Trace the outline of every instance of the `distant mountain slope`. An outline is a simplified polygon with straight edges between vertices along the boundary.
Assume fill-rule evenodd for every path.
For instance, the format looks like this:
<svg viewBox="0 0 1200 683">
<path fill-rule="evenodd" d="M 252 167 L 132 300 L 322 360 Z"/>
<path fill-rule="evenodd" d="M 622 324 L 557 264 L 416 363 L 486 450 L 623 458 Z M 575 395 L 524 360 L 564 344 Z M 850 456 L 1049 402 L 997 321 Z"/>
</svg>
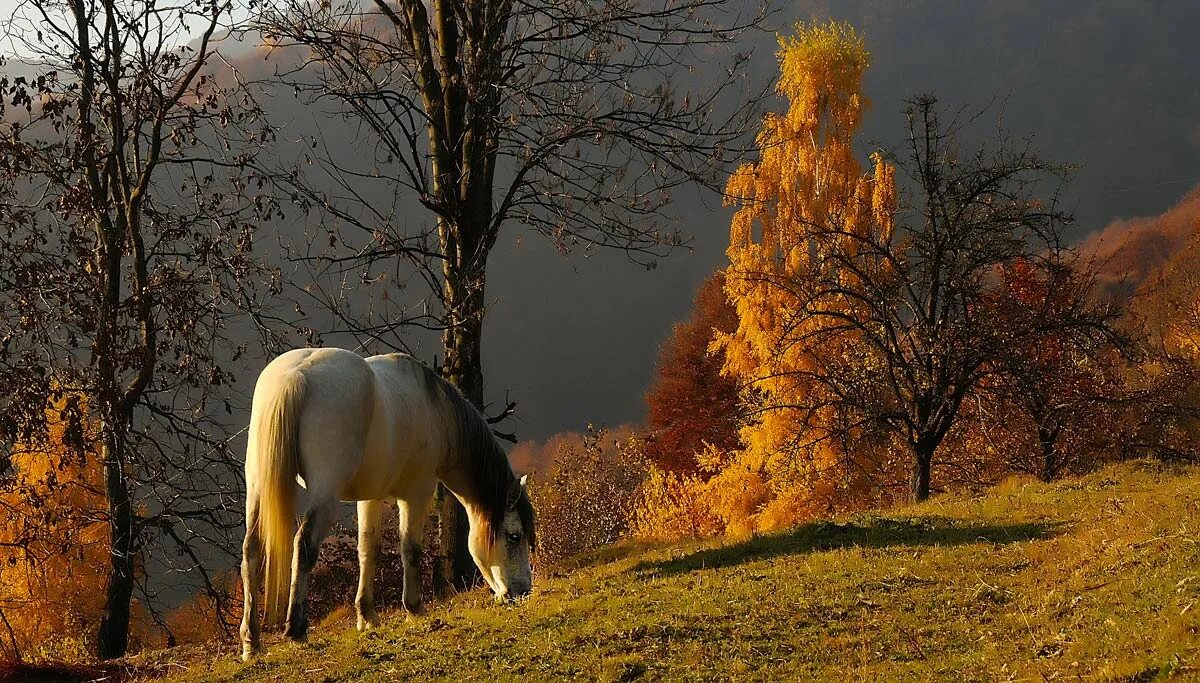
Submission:
<svg viewBox="0 0 1200 683">
<path fill-rule="evenodd" d="M 465 594 L 412 621 L 393 611 L 379 630 L 362 637 L 347 619 L 314 627 L 310 644 L 299 646 L 271 640 L 269 655 L 250 666 L 237 663 L 233 644 L 146 654 L 139 662 L 175 681 L 630 680 L 1105 680 L 1142 681 L 1200 676 L 1200 634 L 1195 627 L 1200 601 L 1200 547 L 1194 535 L 1200 524 L 1200 468 L 1172 469 L 1147 461 L 1110 467 L 1083 478 L 1049 485 L 1023 479 L 1010 480 L 983 496 L 946 495 L 919 506 L 815 522 L 781 534 L 739 542 L 699 543 L 660 549 L 613 548 L 565 576 L 542 581 L 530 602 L 516 607 L 496 605 L 481 591 Z"/>
<path fill-rule="evenodd" d="M 1179 263 L 1178 256 L 1200 231 L 1200 186 L 1196 186 L 1172 207 L 1158 216 L 1116 220 L 1102 230 L 1087 237 L 1080 245 L 1080 251 L 1085 257 L 1094 258 L 1101 269 L 1100 287 L 1111 295 L 1128 296 L 1158 275 L 1173 257 Z"/>
</svg>

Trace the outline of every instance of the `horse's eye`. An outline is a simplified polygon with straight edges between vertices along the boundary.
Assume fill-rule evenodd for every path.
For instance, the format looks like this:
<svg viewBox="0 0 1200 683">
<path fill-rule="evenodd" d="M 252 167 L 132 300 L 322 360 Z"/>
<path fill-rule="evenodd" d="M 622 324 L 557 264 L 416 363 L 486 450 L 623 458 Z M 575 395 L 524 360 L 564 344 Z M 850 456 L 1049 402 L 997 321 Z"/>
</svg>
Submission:
<svg viewBox="0 0 1200 683">
<path fill-rule="evenodd" d="M 510 544 L 515 545 L 519 543 L 521 539 L 521 535 L 518 533 L 507 533 L 507 539 Z"/>
</svg>

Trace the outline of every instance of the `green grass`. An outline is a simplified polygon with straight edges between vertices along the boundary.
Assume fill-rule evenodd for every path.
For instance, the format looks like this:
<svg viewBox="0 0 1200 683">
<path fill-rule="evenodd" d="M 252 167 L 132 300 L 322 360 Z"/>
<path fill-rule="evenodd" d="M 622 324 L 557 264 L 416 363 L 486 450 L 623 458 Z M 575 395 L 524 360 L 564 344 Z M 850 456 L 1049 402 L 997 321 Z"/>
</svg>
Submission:
<svg viewBox="0 0 1200 683">
<path fill-rule="evenodd" d="M 347 618 L 315 626 L 306 646 L 268 640 L 269 655 L 250 665 L 238 663 L 232 643 L 199 650 L 151 653 L 143 661 L 160 664 L 171 661 L 172 681 L 561 680 L 974 680 L 1200 680 L 1200 538 L 1200 468 L 1170 468 L 1143 462 L 1111 467 L 1081 479 L 1047 485 L 1024 479 L 1011 480 L 981 496 L 947 495 L 918 506 L 816 522 L 785 533 L 736 542 L 693 542 L 670 548 L 612 548 L 563 576 L 541 580 L 533 599 L 517 608 L 495 604 L 481 592 L 461 596 L 413 621 L 393 612 L 378 631 L 358 636 Z"/>
</svg>

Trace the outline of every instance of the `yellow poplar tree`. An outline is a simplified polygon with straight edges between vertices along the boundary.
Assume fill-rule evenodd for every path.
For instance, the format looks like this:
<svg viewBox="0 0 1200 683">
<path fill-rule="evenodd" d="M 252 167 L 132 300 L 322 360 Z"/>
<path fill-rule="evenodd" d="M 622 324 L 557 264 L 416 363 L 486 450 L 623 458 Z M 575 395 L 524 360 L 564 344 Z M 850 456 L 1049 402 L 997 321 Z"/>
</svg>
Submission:
<svg viewBox="0 0 1200 683">
<path fill-rule="evenodd" d="M 726 488 L 762 492 L 766 480 L 770 494 L 760 494 L 757 528 L 780 526 L 829 508 L 839 485 L 843 453 L 830 425 L 840 417 L 813 394 L 821 389 L 810 380 L 823 357 L 855 352 L 854 334 L 823 335 L 820 349 L 805 343 L 809 325 L 830 326 L 837 315 L 815 315 L 802 309 L 815 300 L 823 306 L 855 306 L 854 300 L 805 295 L 805 283 L 830 281 L 831 260 L 820 258 L 829 249 L 851 250 L 890 234 L 895 206 L 894 170 L 875 155 L 873 173 L 865 174 L 854 154 L 853 142 L 867 103 L 860 90 L 870 56 L 861 37 L 848 24 L 833 22 L 821 25 L 798 25 L 795 36 L 780 38 L 778 93 L 789 103 L 785 113 L 768 115 L 757 138 L 761 160 L 742 165 L 727 183 L 727 202 L 738 207 L 731 224 L 725 292 L 738 311 L 737 331 L 718 336 L 712 347 L 725 357 L 724 372 L 740 380 L 752 417 L 740 433 L 745 450 L 728 467 Z M 869 240 L 858 239 L 873 230 Z"/>
</svg>

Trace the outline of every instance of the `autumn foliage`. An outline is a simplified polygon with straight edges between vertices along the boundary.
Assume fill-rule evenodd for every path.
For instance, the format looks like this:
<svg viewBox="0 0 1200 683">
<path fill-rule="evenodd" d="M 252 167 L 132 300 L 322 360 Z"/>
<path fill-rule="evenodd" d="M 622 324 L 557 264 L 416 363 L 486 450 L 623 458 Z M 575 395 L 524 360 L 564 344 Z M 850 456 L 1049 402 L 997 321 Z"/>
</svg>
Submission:
<svg viewBox="0 0 1200 683">
<path fill-rule="evenodd" d="M 95 466 L 98 454 L 96 428 L 88 414 L 86 401 L 70 393 L 59 393 L 46 411 L 45 432 L 32 432 L 12 445 L 0 476 L 0 660 L 82 662 L 93 659 L 94 625 L 103 613 L 109 548 L 106 500 L 102 492 L 103 469 Z M 240 601 L 227 598 L 241 593 L 230 572 L 222 585 L 224 593 L 202 591 L 156 616 L 139 601 L 133 603 L 131 637 L 136 647 L 202 642 L 230 634 L 240 615 Z M 145 578 L 140 560 L 136 565 L 140 582 Z"/>
<path fill-rule="evenodd" d="M 1044 333 L 999 346 L 996 373 L 984 386 L 984 395 L 1009 410 L 1001 426 L 1017 434 L 1033 437 L 1033 457 L 1008 457 L 1012 469 L 1029 472 L 1047 481 L 1096 462 L 1111 445 L 1110 426 L 1121 402 L 1122 388 L 1117 373 L 1122 352 L 1129 346 L 1106 322 L 1116 322 L 1117 310 L 1096 307 L 1095 325 L 1081 326 L 1063 325 L 1058 322 L 1092 306 L 1090 280 L 1067 264 L 1040 267 L 1025 259 L 1003 269 L 1001 287 L 989 303 L 991 316 L 1002 326 L 1021 330 L 1042 325 Z M 1012 453 L 1027 454 L 1030 449 L 1018 448 Z"/>
<path fill-rule="evenodd" d="M 701 471 L 696 457 L 709 446 L 725 452 L 738 446 L 739 409 L 738 382 L 722 372 L 722 356 L 709 352 L 716 335 L 731 333 L 737 326 L 736 312 L 724 296 L 724 274 L 719 272 L 704 281 L 697 293 L 690 318 L 676 325 L 661 349 L 654 381 L 646 395 L 647 423 L 646 455 L 659 469 L 682 475 L 693 475 Z"/>
<path fill-rule="evenodd" d="M 646 401 L 646 428 L 593 429 L 516 446 L 509 462 L 534 476 L 530 491 L 538 515 L 537 567 L 557 569 L 616 540 L 755 535 L 847 511 L 924 499 L 940 491 L 981 488 L 1018 472 L 1048 481 L 1129 457 L 1200 460 L 1200 187 L 1159 218 L 1119 222 L 1074 250 L 1064 246 L 1062 228 L 1073 219 L 1058 205 L 1057 184 L 1066 172 L 999 130 L 968 150 L 960 142 L 978 137 L 929 95 L 908 101 L 906 149 L 865 155 L 857 138 L 868 106 L 863 81 L 872 61 L 863 38 L 847 23 L 805 24 L 779 40 L 778 112 L 766 114 L 756 139 L 757 160 L 742 163 L 728 179 L 724 197 L 732 211 L 726 265 L 700 285 L 690 314 L 663 343 Z M 14 228 L 4 273 L 12 285 L 40 278 L 42 297 L 7 288 L 19 305 L 2 339 L 12 391 L 0 414 L 0 659 L 21 663 L 117 656 L 132 648 L 232 637 L 241 616 L 240 587 L 233 568 L 206 569 L 216 551 L 237 551 L 226 535 L 241 531 L 225 423 L 202 416 L 231 379 L 219 365 L 246 350 L 222 338 L 220 351 L 198 349 L 221 337 L 225 314 L 194 309 L 205 278 L 193 282 L 174 254 L 208 210 L 155 223 L 168 260 L 126 259 L 140 228 L 102 228 L 95 244 L 96 208 L 76 195 L 73 180 L 59 188 L 67 222 L 49 204 L 36 215 L 73 229 L 50 242 L 34 219 L 0 200 L 0 214 Z M 459 264 L 443 273 L 467 278 L 443 291 L 448 374 L 482 404 L 481 327 L 483 261 Z M 340 527 L 323 547 L 308 603 L 314 617 L 336 619 L 354 591 L 359 556 L 353 531 Z M 657 231 L 609 232 L 611 208 L 588 190 L 581 231 L 554 235 L 571 243 L 590 229 L 632 253 L 653 253 L 661 238 Z M 223 300 L 253 271 L 248 244 L 257 222 L 211 238 L 237 253 L 214 296 Z M 387 523 L 380 565 L 380 603 L 399 605 L 402 587 L 397 524 Z M 580 165 L 619 179 L 627 169 L 579 154 L 612 132 L 583 134 L 570 144 Z M 659 107 L 653 128 L 675 136 L 674 126 L 700 115 L 684 98 L 679 109 Z M 654 215 L 667 204 L 666 193 L 644 208 L 614 184 L 623 213 Z M 13 161 L 0 188 L 11 199 L 27 174 Z M 103 288 L 109 300 L 73 309 L 62 302 Z M 93 268 L 106 253 L 120 256 L 106 275 Z M 433 587 L 434 559 L 427 556 L 422 579 Z M 564 96 L 562 117 L 575 118 L 575 100 Z M 41 380 L 72 377 L 73 392 Z M 448 516 L 440 537 L 448 549 L 454 524 Z M 35 360 L 45 351 L 71 373 Z M 686 153 L 702 157 L 718 147 L 691 146 Z M 50 177 L 66 158 L 48 154 Z M 425 546 L 438 545 L 438 530 L 429 528 Z"/>
<path fill-rule="evenodd" d="M 739 433 L 743 448 L 724 457 L 714 451 L 704 459 L 711 478 L 655 472 L 649 483 L 639 526 L 643 535 L 670 535 L 688 527 L 686 518 L 693 518 L 692 532 L 724 531 L 737 534 L 778 528 L 831 508 L 852 477 L 840 443 L 826 427 L 840 419 L 833 408 L 791 410 L 797 396 L 817 391 L 804 372 L 818 363 L 817 354 L 838 353 L 836 344 L 822 347 L 784 342 L 789 335 L 805 336 L 786 296 L 786 283 L 804 277 L 808 270 L 824 266 L 812 255 L 823 246 L 811 238 L 810 225 L 837 223 L 848 236 L 869 229 L 889 229 L 895 196 L 892 170 L 878 157 L 872 173 L 863 173 L 852 145 L 866 104 L 860 86 L 870 59 L 862 40 L 849 25 L 800 26 L 797 36 L 780 39 L 778 93 L 789 103 L 785 113 L 767 115 L 757 140 L 762 159 L 741 166 L 727 183 L 727 197 L 738 207 L 733 219 L 724 288 L 736 308 L 736 327 L 718 332 L 710 348 L 723 362 L 722 373 L 743 388 L 742 402 L 747 418 Z M 685 511 L 698 507 L 707 513 L 701 516 Z"/>
<path fill-rule="evenodd" d="M 535 475 L 529 491 L 538 516 L 538 562 L 553 565 L 573 556 L 611 543 L 628 534 L 648 466 L 641 439 L 629 428 L 613 430 L 597 429 L 590 426 L 586 433 L 562 435 L 555 439 L 553 464 L 549 471 Z"/>
<path fill-rule="evenodd" d="M 102 493 L 102 469 L 94 466 L 98 456 L 94 427 L 88 420 L 86 403 L 76 396 L 64 395 L 47 408 L 45 433 L 29 434 L 11 447 L 6 468 L 0 476 L 0 651 L 10 658 L 32 660 L 51 658 L 72 661 L 87 660 L 91 646 L 89 635 L 103 610 L 108 550 L 108 526 L 103 517 L 108 506 Z M 144 640 L 149 629 L 147 614 L 134 606 L 134 639 Z"/>
<path fill-rule="evenodd" d="M 1145 300 L 1149 292 L 1156 288 L 1155 280 L 1172 279 L 1168 273 L 1175 272 L 1178 279 L 1180 266 L 1188 257 L 1184 254 L 1191 252 L 1194 257 L 1197 231 L 1200 230 L 1200 185 L 1191 189 L 1173 206 L 1157 216 L 1117 220 L 1086 238 L 1079 247 L 1080 254 L 1100 265 L 1097 286 L 1102 294 L 1124 299 L 1136 293 L 1136 300 Z"/>
<path fill-rule="evenodd" d="M 656 467 L 647 477 L 635 527 L 638 535 L 657 538 L 770 531 L 819 515 L 907 499 L 923 500 L 936 490 L 989 483 L 1012 471 L 1029 471 L 1047 479 L 1090 467 L 1114 446 L 1103 425 L 1138 420 L 1149 393 L 1126 386 L 1127 340 L 1114 328 L 1119 311 L 1096 300 L 1093 266 L 1061 246 L 1060 228 L 1071 220 L 1045 192 L 1063 172 L 1002 132 L 973 150 L 961 149 L 963 121 L 944 119 L 935 97 L 915 97 L 907 110 L 909 147 L 904 156 L 874 154 L 869 170 L 859 165 L 853 143 L 866 104 L 860 89 L 869 58 L 862 40 L 850 26 L 835 23 L 799 27 L 795 36 L 781 39 L 779 93 L 789 103 L 785 112 L 766 116 L 759 138 L 760 161 L 741 166 L 727 184 L 727 200 L 735 206 L 724 278 L 726 298 L 735 306 L 736 328 L 716 334 L 709 350 L 739 387 L 740 443 L 732 449 L 708 448 L 696 457 L 697 473 Z M 911 184 L 902 198 L 896 183 L 899 168 Z"/>
</svg>

